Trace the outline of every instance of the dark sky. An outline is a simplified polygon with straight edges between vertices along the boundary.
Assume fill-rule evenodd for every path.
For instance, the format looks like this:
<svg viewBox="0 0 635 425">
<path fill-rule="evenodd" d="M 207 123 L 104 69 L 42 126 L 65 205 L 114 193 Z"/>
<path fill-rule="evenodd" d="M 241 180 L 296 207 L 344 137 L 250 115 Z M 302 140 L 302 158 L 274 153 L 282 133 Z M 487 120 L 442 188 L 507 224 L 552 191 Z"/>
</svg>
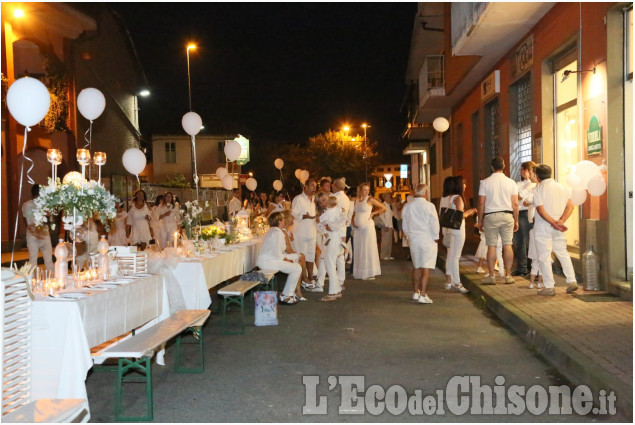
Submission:
<svg viewBox="0 0 635 425">
<path fill-rule="evenodd" d="M 190 53 L 192 107 L 202 118 L 208 134 L 241 133 L 256 143 L 261 139 L 298 143 L 326 130 L 339 128 L 346 120 L 356 127 L 366 120 L 370 125 L 369 138 L 378 141 L 382 153 L 401 152 L 399 138 L 407 121 L 399 109 L 406 89 L 404 81 L 416 3 L 112 3 L 112 7 L 123 17 L 130 32 L 152 90 L 152 96 L 140 100 L 142 130 L 147 133 L 183 132 L 179 120 L 188 109 L 187 65 L 185 47 L 189 41 L 197 42 L 198 48 Z"/>
</svg>

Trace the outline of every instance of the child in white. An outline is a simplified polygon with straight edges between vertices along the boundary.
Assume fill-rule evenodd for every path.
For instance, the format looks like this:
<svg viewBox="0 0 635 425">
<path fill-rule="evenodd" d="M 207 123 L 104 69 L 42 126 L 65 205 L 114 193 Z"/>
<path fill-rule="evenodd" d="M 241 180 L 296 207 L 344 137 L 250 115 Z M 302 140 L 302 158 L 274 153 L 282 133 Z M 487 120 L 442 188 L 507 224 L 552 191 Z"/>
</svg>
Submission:
<svg viewBox="0 0 635 425">
<path fill-rule="evenodd" d="M 560 262 L 568 284 L 567 292 L 578 290 L 574 271 L 567 247 L 565 232 L 567 228 L 564 224 L 573 210 L 573 206 L 566 188 L 551 178 L 551 167 L 543 164 L 536 168 L 535 173 L 540 183 L 534 191 L 534 204 L 538 213 L 535 217 L 535 241 L 538 254 L 538 260 L 545 288 L 537 292 L 541 295 L 555 295 L 553 273 L 551 263 L 551 256 L 552 250 Z"/>
<path fill-rule="evenodd" d="M 319 218 L 317 229 L 323 236 L 324 240 L 324 246 L 326 251 L 323 256 L 325 265 L 325 269 L 329 279 L 329 296 L 322 299 L 325 301 L 332 301 L 333 296 L 341 295 L 341 291 L 340 282 L 336 270 L 336 263 L 338 256 L 344 254 L 344 248 L 339 230 L 339 228 L 347 218 L 337 206 L 337 198 L 333 196 L 329 196 L 327 204 L 327 208 Z"/>
</svg>

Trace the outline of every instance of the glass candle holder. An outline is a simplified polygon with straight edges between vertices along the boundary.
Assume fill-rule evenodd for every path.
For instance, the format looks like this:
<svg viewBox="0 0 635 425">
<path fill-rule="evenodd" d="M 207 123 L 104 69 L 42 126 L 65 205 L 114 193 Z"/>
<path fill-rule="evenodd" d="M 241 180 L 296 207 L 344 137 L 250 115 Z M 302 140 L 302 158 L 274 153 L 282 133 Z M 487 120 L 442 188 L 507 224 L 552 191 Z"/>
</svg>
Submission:
<svg viewBox="0 0 635 425">
<path fill-rule="evenodd" d="M 91 156 L 89 150 L 85 149 L 78 149 L 77 151 L 76 158 L 79 164 L 82 165 L 86 165 L 90 162 Z"/>
<path fill-rule="evenodd" d="M 106 164 L 107 157 L 106 153 L 102 152 L 95 152 L 93 156 L 93 161 L 95 165 L 102 166 Z"/>
</svg>

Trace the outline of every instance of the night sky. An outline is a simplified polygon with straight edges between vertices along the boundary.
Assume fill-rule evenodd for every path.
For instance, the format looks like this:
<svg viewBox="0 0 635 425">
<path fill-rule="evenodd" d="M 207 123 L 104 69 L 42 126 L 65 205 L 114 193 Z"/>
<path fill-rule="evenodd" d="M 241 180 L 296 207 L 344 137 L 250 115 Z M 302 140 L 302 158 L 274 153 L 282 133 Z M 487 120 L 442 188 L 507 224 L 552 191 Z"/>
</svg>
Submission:
<svg viewBox="0 0 635 425">
<path fill-rule="evenodd" d="M 338 129 L 346 120 L 356 127 L 365 121 L 369 123 L 368 138 L 379 142 L 379 148 L 385 160 L 401 157 L 400 137 L 407 120 L 400 110 L 406 87 L 404 82 L 416 3 L 114 3 L 110 6 L 122 16 L 130 32 L 152 91 L 151 97 L 140 99 L 140 120 L 144 135 L 183 132 L 180 121 L 188 106 L 186 44 L 194 41 L 199 47 L 190 53 L 192 109 L 202 117 L 206 134 L 241 133 L 256 143 L 260 140 L 300 143 L 329 129 Z"/>
</svg>

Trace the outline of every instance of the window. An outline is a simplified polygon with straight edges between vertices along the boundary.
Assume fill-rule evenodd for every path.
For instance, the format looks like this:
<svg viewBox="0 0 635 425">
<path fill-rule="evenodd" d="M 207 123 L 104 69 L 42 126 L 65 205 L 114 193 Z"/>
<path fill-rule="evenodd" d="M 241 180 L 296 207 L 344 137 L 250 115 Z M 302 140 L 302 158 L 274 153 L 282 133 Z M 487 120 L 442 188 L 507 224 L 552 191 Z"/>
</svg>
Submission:
<svg viewBox="0 0 635 425">
<path fill-rule="evenodd" d="M 224 153 L 224 142 L 218 142 L 218 151 L 220 154 Z"/>
<path fill-rule="evenodd" d="M 510 90 L 510 155 L 509 162 L 510 178 L 516 181 L 521 180 L 521 163 L 532 160 L 532 119 L 531 96 L 531 87 L 529 76 L 524 78 L 512 86 Z"/>
<path fill-rule="evenodd" d="M 382 166 L 381 168 L 377 168 L 378 173 L 379 172 L 383 172 L 384 170 L 384 169 Z"/>
<path fill-rule="evenodd" d="M 176 163 L 176 146 L 175 142 L 166 142 L 165 145 L 165 162 L 168 163 Z"/>
<path fill-rule="evenodd" d="M 484 147 L 485 155 L 484 162 L 486 165 L 486 170 L 489 170 L 489 165 L 494 157 L 499 156 L 499 144 L 500 140 L 499 127 L 499 103 L 497 98 L 485 105 L 484 134 Z"/>
<path fill-rule="evenodd" d="M 446 132 L 442 134 L 442 169 L 446 169 L 452 166 L 452 146 L 451 142 L 450 131 L 446 131 Z"/>
</svg>

